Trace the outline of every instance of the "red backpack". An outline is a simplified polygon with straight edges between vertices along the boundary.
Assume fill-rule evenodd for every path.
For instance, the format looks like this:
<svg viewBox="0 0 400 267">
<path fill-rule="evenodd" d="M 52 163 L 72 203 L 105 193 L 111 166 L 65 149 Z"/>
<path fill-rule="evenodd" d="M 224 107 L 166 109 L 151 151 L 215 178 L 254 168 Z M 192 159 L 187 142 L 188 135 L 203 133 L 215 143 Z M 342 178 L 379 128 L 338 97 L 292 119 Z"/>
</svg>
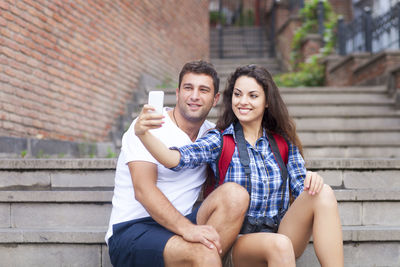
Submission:
<svg viewBox="0 0 400 267">
<path fill-rule="evenodd" d="M 222 136 L 222 148 L 220 154 L 217 159 L 217 175 L 216 179 L 213 177 L 209 177 L 204 190 L 204 198 L 210 194 L 215 188 L 223 183 L 235 149 L 236 145 L 232 135 L 228 134 Z M 274 133 L 267 135 L 273 154 L 278 163 L 281 170 L 282 176 L 284 180 L 287 178 L 287 171 L 286 167 L 288 160 L 288 144 L 286 140 L 279 134 Z M 242 154 L 248 158 L 248 153 L 240 153 L 239 143 L 241 138 L 237 138 L 238 143 L 238 147 L 240 158 L 243 165 Z M 218 184 L 215 183 L 218 179 Z M 249 167 L 247 166 L 247 167 L 249 171 Z"/>
</svg>

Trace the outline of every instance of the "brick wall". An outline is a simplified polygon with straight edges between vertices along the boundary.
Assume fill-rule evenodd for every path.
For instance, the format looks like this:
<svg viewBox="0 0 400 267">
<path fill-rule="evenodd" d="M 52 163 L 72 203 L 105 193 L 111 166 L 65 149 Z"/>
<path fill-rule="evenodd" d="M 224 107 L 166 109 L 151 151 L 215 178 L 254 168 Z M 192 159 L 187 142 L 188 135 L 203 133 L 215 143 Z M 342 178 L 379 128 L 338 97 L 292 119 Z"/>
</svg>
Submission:
<svg viewBox="0 0 400 267">
<path fill-rule="evenodd" d="M 69 1 L 21 0 L 17 1 L 1 0 L 0 8 L 0 136 L 33 137 L 74 141 L 104 141 L 108 139 L 109 132 L 117 117 L 122 113 L 137 86 L 140 75 L 146 73 L 162 80 L 166 78 L 176 79 L 180 69 L 186 61 L 200 58 L 207 59 L 209 51 L 208 0 L 181 1 L 177 0 L 165 1 L 161 0 L 125 1 L 107 0 Z"/>
</svg>

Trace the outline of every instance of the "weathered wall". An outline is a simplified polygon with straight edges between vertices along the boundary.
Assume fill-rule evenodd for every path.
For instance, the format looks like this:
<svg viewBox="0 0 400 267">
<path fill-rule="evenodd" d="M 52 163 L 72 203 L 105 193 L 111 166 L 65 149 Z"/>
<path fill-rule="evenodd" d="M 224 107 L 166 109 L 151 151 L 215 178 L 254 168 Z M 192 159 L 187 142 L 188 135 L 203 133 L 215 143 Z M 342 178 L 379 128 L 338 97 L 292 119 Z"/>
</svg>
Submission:
<svg viewBox="0 0 400 267">
<path fill-rule="evenodd" d="M 122 113 L 137 86 L 140 75 L 146 73 L 163 80 L 167 78 L 176 79 L 179 70 L 186 61 L 200 58 L 207 59 L 209 52 L 208 0 L 180 1 L 146 0 L 140 1 L 90 0 L 86 1 L 4 0 L 0 2 L 0 136 L 33 137 L 74 141 L 102 141 L 107 140 L 109 132 L 117 117 Z"/>
</svg>

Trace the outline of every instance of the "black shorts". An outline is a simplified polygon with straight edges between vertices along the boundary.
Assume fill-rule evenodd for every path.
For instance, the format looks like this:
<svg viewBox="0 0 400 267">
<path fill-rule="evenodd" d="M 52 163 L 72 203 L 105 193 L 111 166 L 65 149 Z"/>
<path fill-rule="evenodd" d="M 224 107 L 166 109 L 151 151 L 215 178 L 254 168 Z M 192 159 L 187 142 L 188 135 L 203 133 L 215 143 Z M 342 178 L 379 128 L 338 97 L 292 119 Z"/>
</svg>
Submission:
<svg viewBox="0 0 400 267">
<path fill-rule="evenodd" d="M 113 234 L 108 241 L 110 259 L 114 267 L 125 266 L 135 267 L 164 266 L 163 251 L 168 240 L 175 234 L 160 225 L 150 217 L 146 217 L 113 225 Z M 186 216 L 192 223 L 196 224 L 196 218 L 198 209 L 194 209 L 192 213 Z"/>
</svg>

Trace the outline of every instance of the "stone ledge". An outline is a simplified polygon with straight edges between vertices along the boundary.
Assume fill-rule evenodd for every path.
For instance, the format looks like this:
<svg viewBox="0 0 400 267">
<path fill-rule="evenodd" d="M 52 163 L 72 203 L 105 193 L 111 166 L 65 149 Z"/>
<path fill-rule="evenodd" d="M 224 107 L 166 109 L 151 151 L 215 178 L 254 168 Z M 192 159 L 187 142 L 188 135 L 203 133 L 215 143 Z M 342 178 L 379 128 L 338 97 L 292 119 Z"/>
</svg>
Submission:
<svg viewBox="0 0 400 267">
<path fill-rule="evenodd" d="M 115 169 L 117 161 L 117 159 L 95 159 L 80 158 L 76 159 L 4 159 L 0 160 L 0 169 L 26 170 L 32 169 L 36 170 L 41 169 L 51 170 L 52 169 L 73 169 L 71 170 L 82 169 L 84 170 L 89 169 L 94 169 L 98 170 L 109 169 Z"/>
<path fill-rule="evenodd" d="M 0 202 L 14 203 L 23 202 L 41 202 L 46 203 L 50 202 L 55 203 L 77 203 L 75 202 L 84 203 L 111 203 L 113 192 L 112 190 L 104 191 L 97 190 L 95 191 L 0 191 Z"/>
<path fill-rule="evenodd" d="M 339 170 L 337 169 L 348 170 L 348 169 L 355 170 L 387 170 L 391 169 L 398 170 L 400 169 L 400 159 L 372 159 L 374 158 L 368 159 L 353 159 L 355 158 L 349 159 L 328 158 L 324 159 L 308 159 L 306 162 L 306 167 L 312 169 L 334 169 Z"/>
<path fill-rule="evenodd" d="M 335 192 L 336 197 L 338 201 L 352 201 L 350 202 L 357 201 L 400 201 L 400 190 L 384 190 L 364 189 L 360 189 L 356 190 L 352 189 L 337 189 L 333 191 Z"/>
<path fill-rule="evenodd" d="M 2 228 L 4 229 L 0 229 L 0 243 L 10 243 L 14 244 L 31 243 L 50 243 L 93 244 L 105 244 L 104 238 L 105 238 L 106 228 L 93 228 L 87 229 L 83 228 L 75 229 L 20 229 L 10 228 L 6 229 Z"/>
<path fill-rule="evenodd" d="M 293 87 L 295 88 L 281 87 L 279 89 L 282 94 L 284 94 L 291 93 L 300 95 L 304 93 L 325 93 L 329 94 L 344 93 L 386 93 L 387 90 L 385 86 L 367 86 L 369 87 L 361 86 L 328 86 L 326 87 Z"/>
<path fill-rule="evenodd" d="M 73 229 L 27 229 L 5 228 L 0 228 L 0 244 L 5 244 L 50 243 L 86 244 L 105 244 L 105 240 L 106 228 L 93 228 L 87 229 L 83 228 Z M 343 226 L 343 238 L 344 242 L 367 242 L 371 241 L 380 242 L 396 242 L 400 241 L 400 226 Z"/>
<path fill-rule="evenodd" d="M 117 159 L 6 159 L 4 160 L 0 160 L 0 170 L 46 170 L 115 170 L 116 163 Z M 307 168 L 314 169 L 359 169 L 364 170 L 375 169 L 373 170 L 382 169 L 386 170 L 389 169 L 393 169 L 397 170 L 400 169 L 400 159 L 386 159 L 380 158 L 376 159 L 370 158 L 366 159 L 360 158 L 342 159 L 344 158 L 335 158 L 317 159 L 309 158 L 306 163 Z"/>
</svg>

